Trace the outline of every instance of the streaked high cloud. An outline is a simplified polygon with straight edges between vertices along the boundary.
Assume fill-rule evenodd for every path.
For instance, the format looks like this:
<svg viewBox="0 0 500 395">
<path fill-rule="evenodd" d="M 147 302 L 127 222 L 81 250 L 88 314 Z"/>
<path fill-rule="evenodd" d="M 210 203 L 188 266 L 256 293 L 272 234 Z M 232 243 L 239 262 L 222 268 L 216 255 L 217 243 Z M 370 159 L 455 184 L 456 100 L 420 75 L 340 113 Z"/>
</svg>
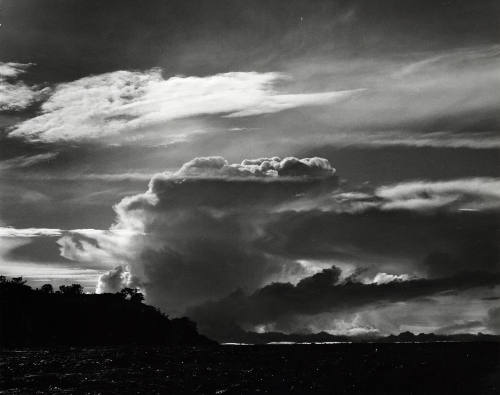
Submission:
<svg viewBox="0 0 500 395">
<path fill-rule="evenodd" d="M 417 132 L 438 132 L 455 131 L 466 132 L 468 128 L 477 128 L 477 123 L 487 120 L 498 120 L 493 111 L 499 105 L 499 99 L 495 93 L 500 85 L 500 79 L 496 71 L 500 63 L 500 45 L 492 45 L 435 52 L 414 54 L 415 61 L 411 62 L 393 58 L 373 61 L 372 68 L 366 70 L 366 62 L 362 59 L 354 63 L 344 62 L 334 66 L 331 75 L 332 79 L 346 74 L 349 66 L 361 69 L 347 75 L 348 80 L 358 77 L 369 90 L 367 94 L 360 97 L 358 101 L 345 103 L 333 113 L 322 114 L 323 119 L 336 120 L 344 127 L 352 129 L 352 123 L 357 115 L 358 131 L 364 131 L 358 126 L 363 126 L 371 130 L 411 130 Z M 495 132 L 486 129 L 482 126 L 480 131 Z"/>
<path fill-rule="evenodd" d="M 385 210 L 405 209 L 414 210 L 428 210 L 444 208 L 475 211 L 500 208 L 500 180 L 491 178 L 474 178 L 470 179 L 466 179 L 436 182 L 427 182 L 423 181 L 407 182 L 381 187 L 375 191 L 375 195 L 383 200 L 381 208 Z"/>
<path fill-rule="evenodd" d="M 312 64 L 307 58 L 289 65 L 285 71 L 293 75 L 302 87 L 312 83 L 321 84 L 326 90 L 356 82 L 368 90 L 354 100 L 348 100 L 329 107 L 327 111 L 317 111 L 313 108 L 308 111 L 307 118 L 298 113 L 264 122 L 264 127 L 280 131 L 280 138 L 292 136 L 304 146 L 317 139 L 318 144 L 330 144 L 334 146 L 359 146 L 377 148 L 390 146 L 489 149 L 499 147 L 498 129 L 500 124 L 497 110 L 500 105 L 500 99 L 496 93 L 500 88 L 500 79 L 497 71 L 500 66 L 500 45 L 480 46 L 414 53 L 404 57 L 395 56 L 346 59 L 322 58 Z M 275 144 L 280 144 L 277 138 Z"/>
<path fill-rule="evenodd" d="M 443 131 L 428 133 L 413 133 L 402 131 L 385 131 L 376 133 L 360 132 L 337 132 L 328 137 L 328 141 L 332 146 L 343 147 L 355 146 L 369 148 L 395 147 L 438 148 L 454 148 L 485 149 L 495 149 L 500 148 L 500 135 L 496 132 L 462 132 L 458 133 L 450 131 Z"/>
<path fill-rule="evenodd" d="M 69 230 L 49 228 L 24 228 L 4 227 L 0 227 L 0 237 L 23 238 L 39 237 L 43 236 L 48 237 L 57 237 L 66 234 L 76 234 L 88 237 L 95 237 L 112 233 L 119 235 L 128 235 L 132 233 L 127 230 L 114 229 L 110 230 L 88 229 L 75 229 Z"/>
<path fill-rule="evenodd" d="M 299 198 L 282 206 L 280 210 L 308 211 L 313 210 L 345 212 L 359 212 L 371 210 L 401 210 L 431 212 L 449 211 L 453 212 L 464 211 L 479 211 L 498 210 L 500 206 L 500 178 L 470 178 L 441 181 L 431 181 L 421 180 L 407 181 L 389 185 L 384 185 L 376 188 L 372 191 L 337 191 L 330 195 L 321 195 L 313 198 L 309 197 Z"/>
<path fill-rule="evenodd" d="M 231 117 L 239 117 L 278 112 L 296 107 L 328 104 L 350 97 L 360 90 L 334 91 L 317 93 L 291 94 L 281 93 L 274 87 L 277 82 L 284 79 L 284 75 L 273 72 L 262 73 L 252 72 L 233 72 L 204 77 L 185 77 L 181 76 L 164 79 L 159 68 L 143 72 L 119 71 L 84 78 L 57 86 L 50 97 L 42 105 L 40 115 L 25 121 L 15 127 L 10 135 L 16 137 L 22 137 L 32 141 L 54 142 L 59 141 L 76 141 L 98 139 L 134 132 L 161 125 L 176 119 L 213 114 L 219 114 Z M 169 136 L 168 128 L 165 126 L 164 135 Z"/>
<path fill-rule="evenodd" d="M 98 142 L 102 144 L 148 144 L 184 142 L 218 131 L 226 125 L 231 129 L 251 126 L 266 131 L 259 134 L 257 144 L 285 146 L 286 150 L 298 144 L 303 146 L 318 141 L 336 146 L 388 147 L 392 146 L 487 149 L 498 148 L 500 144 L 496 130 L 500 122 L 496 112 L 500 102 L 496 93 L 500 86 L 497 70 L 500 63 L 499 45 L 491 45 L 411 54 L 408 60 L 399 58 L 338 60 L 326 58 L 311 65 L 309 60 L 292 63 L 281 72 L 232 72 L 201 77 L 191 76 L 163 77 L 160 68 L 141 72 L 125 70 L 96 75 L 57 85 L 42 105 L 39 115 L 18 124 L 11 129 L 10 136 L 23 138 L 32 142 Z M 282 112 L 301 107 L 300 111 Z M 242 141 L 236 138 L 235 145 Z"/>
<path fill-rule="evenodd" d="M 61 229 L 39 228 L 30 228 L 18 229 L 11 227 L 0 227 L 0 237 L 26 238 L 32 237 L 47 236 L 51 236 L 55 237 L 57 236 L 61 236 L 63 232 Z"/>
<path fill-rule="evenodd" d="M 0 170 L 6 170 L 30 167 L 39 163 L 45 162 L 55 158 L 59 154 L 50 152 L 48 153 L 39 154 L 33 155 L 24 155 L 6 160 L 0 161 Z"/>
</svg>

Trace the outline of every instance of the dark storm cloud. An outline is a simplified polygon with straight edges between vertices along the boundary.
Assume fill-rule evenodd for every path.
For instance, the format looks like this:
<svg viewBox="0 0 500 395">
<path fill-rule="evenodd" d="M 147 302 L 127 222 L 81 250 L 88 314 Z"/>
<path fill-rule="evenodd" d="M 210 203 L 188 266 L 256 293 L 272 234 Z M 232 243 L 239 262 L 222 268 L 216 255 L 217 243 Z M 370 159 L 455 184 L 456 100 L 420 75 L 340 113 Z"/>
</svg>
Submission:
<svg viewBox="0 0 500 395">
<path fill-rule="evenodd" d="M 296 286 L 289 283 L 274 283 L 259 289 L 248 296 L 239 290 L 220 300 L 192 308 L 189 313 L 201 323 L 206 325 L 257 324 L 279 321 L 293 315 L 315 315 L 320 313 L 347 310 L 353 310 L 368 305 L 387 304 L 404 301 L 423 296 L 430 296 L 445 291 L 462 291 L 472 288 L 498 285 L 500 281 L 500 274 L 493 275 L 479 272 L 464 273 L 455 276 L 436 279 L 420 279 L 404 281 L 394 281 L 382 284 L 364 284 L 352 278 L 339 283 L 340 269 L 332 267 L 310 277 L 303 279 Z"/>
<path fill-rule="evenodd" d="M 267 238 L 261 240 L 262 248 L 274 253 L 303 258 L 323 260 L 333 257 L 351 259 L 365 255 L 371 261 L 370 266 L 379 267 L 396 265 L 399 269 L 424 275 L 450 275 L 462 270 L 476 270 L 498 271 L 500 254 L 498 245 L 499 217 L 497 213 L 464 212 L 444 213 L 421 213 L 405 210 L 385 212 L 375 208 L 361 212 L 349 213 L 328 212 L 315 210 L 300 212 L 287 212 L 271 218 L 266 227 Z"/>
<path fill-rule="evenodd" d="M 500 333 L 500 307 L 494 307 L 496 308 L 491 308 L 488 312 L 487 323 L 488 327 L 496 333 Z"/>
<path fill-rule="evenodd" d="M 185 163 L 179 170 L 158 174 L 152 178 L 147 192 L 125 198 L 115 206 L 117 217 L 112 229 L 133 232 L 114 239 L 112 233 L 104 240 L 97 236 L 95 243 L 78 244 L 78 238 L 63 237 L 59 242 L 66 258 L 88 262 L 104 259 L 107 263 L 127 267 L 132 276 L 141 279 L 148 300 L 172 312 L 182 312 L 186 306 L 221 297 L 239 287 L 253 290 L 272 281 L 300 279 L 313 273 L 326 262 L 343 264 L 347 271 L 358 273 L 367 281 L 382 283 L 397 279 L 453 277 L 464 271 L 498 272 L 498 206 L 497 179 L 469 179 L 444 182 L 409 182 L 361 192 L 339 189 L 335 171 L 327 160 L 319 158 L 302 159 L 270 157 L 244 161 L 238 164 L 231 164 L 221 157 L 202 157 Z"/>
<path fill-rule="evenodd" d="M 221 157 L 195 158 L 185 164 L 176 172 L 159 174 L 151 180 L 148 192 L 127 198 L 116 206 L 117 220 L 114 229 L 130 229 L 144 235 L 131 238 L 126 244 L 130 256 L 127 262 L 133 275 L 143 277 L 148 299 L 172 310 L 182 308 L 191 303 L 230 292 L 236 283 L 246 284 L 252 288 L 258 287 L 267 277 L 278 276 L 287 271 L 300 271 L 300 266 L 293 262 L 286 264 L 278 256 L 272 257 L 253 246 L 254 240 L 259 237 L 260 224 L 274 207 L 298 195 L 305 196 L 330 190 L 336 187 L 335 171 L 328 162 L 320 158 L 279 158 L 275 157 L 245 160 L 240 164 L 230 164 Z M 64 237 L 60 242 L 66 252 L 65 256 L 74 260 L 90 259 L 104 248 L 98 239 L 99 248 L 91 248 L 90 253 L 70 239 Z"/>
<path fill-rule="evenodd" d="M 467 321 L 462 323 L 446 326 L 441 328 L 434 333 L 439 334 L 462 333 L 472 332 L 470 331 L 476 330 L 476 332 L 480 329 L 484 328 L 484 321 Z"/>
</svg>

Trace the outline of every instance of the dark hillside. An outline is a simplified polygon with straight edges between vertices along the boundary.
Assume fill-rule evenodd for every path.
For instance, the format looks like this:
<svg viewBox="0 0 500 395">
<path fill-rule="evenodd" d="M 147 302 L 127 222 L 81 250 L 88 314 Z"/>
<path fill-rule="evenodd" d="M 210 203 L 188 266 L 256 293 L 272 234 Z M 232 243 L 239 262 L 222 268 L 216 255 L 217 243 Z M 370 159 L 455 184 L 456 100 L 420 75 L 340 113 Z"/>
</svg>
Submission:
<svg viewBox="0 0 500 395">
<path fill-rule="evenodd" d="M 194 345 L 212 344 L 210 340 L 198 334 L 195 323 L 186 318 L 170 319 L 156 308 L 142 303 L 143 296 L 137 290 L 127 289 L 115 294 L 83 294 L 81 285 L 62 286 L 59 291 L 54 292 L 49 284 L 39 289 L 31 289 L 20 277 L 9 280 L 0 276 L 0 346 L 13 347 L 60 345 L 117 345 L 121 344 Z"/>
</svg>

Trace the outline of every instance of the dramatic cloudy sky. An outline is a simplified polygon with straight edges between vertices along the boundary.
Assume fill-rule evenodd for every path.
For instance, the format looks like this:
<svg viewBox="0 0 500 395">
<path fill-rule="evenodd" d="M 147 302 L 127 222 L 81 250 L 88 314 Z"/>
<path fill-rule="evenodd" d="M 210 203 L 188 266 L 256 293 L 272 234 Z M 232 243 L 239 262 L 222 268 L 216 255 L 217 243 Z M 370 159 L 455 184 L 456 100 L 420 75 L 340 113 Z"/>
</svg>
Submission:
<svg viewBox="0 0 500 395">
<path fill-rule="evenodd" d="M 141 287 L 148 301 L 171 315 L 189 314 L 205 332 L 220 337 L 238 327 L 248 330 L 317 331 L 346 334 L 414 332 L 500 332 L 500 8 L 499 1 L 435 0 L 282 0 L 271 1 L 245 0 L 0 0 L 0 274 L 25 277 L 31 284 L 80 282 L 91 292 L 114 292 L 125 286 Z"/>
</svg>

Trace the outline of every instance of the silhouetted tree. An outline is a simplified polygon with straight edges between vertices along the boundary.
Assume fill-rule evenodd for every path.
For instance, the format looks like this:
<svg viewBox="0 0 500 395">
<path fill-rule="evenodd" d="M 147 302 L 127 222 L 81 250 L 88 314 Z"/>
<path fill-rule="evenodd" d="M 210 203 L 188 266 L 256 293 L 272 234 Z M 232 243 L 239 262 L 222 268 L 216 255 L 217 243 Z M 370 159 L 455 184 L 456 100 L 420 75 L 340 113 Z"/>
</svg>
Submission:
<svg viewBox="0 0 500 395">
<path fill-rule="evenodd" d="M 60 292 L 64 295 L 71 296 L 75 296 L 82 295 L 83 293 L 83 287 L 79 284 L 72 284 L 68 286 L 62 284 L 59 288 Z"/>
<path fill-rule="evenodd" d="M 128 288 L 117 294 L 83 294 L 83 288 L 80 284 L 64 285 L 60 287 L 60 291 L 54 292 L 51 284 L 45 284 L 39 289 L 33 289 L 20 277 L 11 280 L 0 276 L 0 348 L 4 346 L 11 347 L 26 346 L 102 344 L 106 345 L 119 344 L 160 344 L 193 345 L 213 344 L 210 340 L 198 334 L 196 327 L 191 321 L 183 319 L 171 320 L 154 307 L 141 303 L 144 297 L 138 289 Z"/>
<path fill-rule="evenodd" d="M 16 277 L 12 278 L 12 283 L 18 285 L 22 285 L 26 284 L 26 280 L 22 280 L 24 279 L 21 277 Z"/>
<path fill-rule="evenodd" d="M 131 302 L 140 303 L 144 300 L 144 295 L 136 288 L 130 288 L 126 287 L 128 288 L 124 288 L 120 291 L 120 295 L 121 295 L 126 299 L 130 300 Z"/>
<path fill-rule="evenodd" d="M 25 280 L 20 277 L 13 278 L 9 281 L 5 276 L 1 276 L 0 281 L 0 293 L 2 294 L 6 293 L 19 295 L 23 295 L 31 291 L 31 288 L 27 285 Z"/>
<path fill-rule="evenodd" d="M 52 294 L 53 292 L 53 286 L 50 284 L 45 284 L 41 286 L 40 291 L 47 294 Z"/>
<path fill-rule="evenodd" d="M 139 292 L 133 295 L 132 294 L 130 301 L 134 303 L 142 303 L 143 300 L 144 302 L 144 297 L 142 293 Z"/>
</svg>

